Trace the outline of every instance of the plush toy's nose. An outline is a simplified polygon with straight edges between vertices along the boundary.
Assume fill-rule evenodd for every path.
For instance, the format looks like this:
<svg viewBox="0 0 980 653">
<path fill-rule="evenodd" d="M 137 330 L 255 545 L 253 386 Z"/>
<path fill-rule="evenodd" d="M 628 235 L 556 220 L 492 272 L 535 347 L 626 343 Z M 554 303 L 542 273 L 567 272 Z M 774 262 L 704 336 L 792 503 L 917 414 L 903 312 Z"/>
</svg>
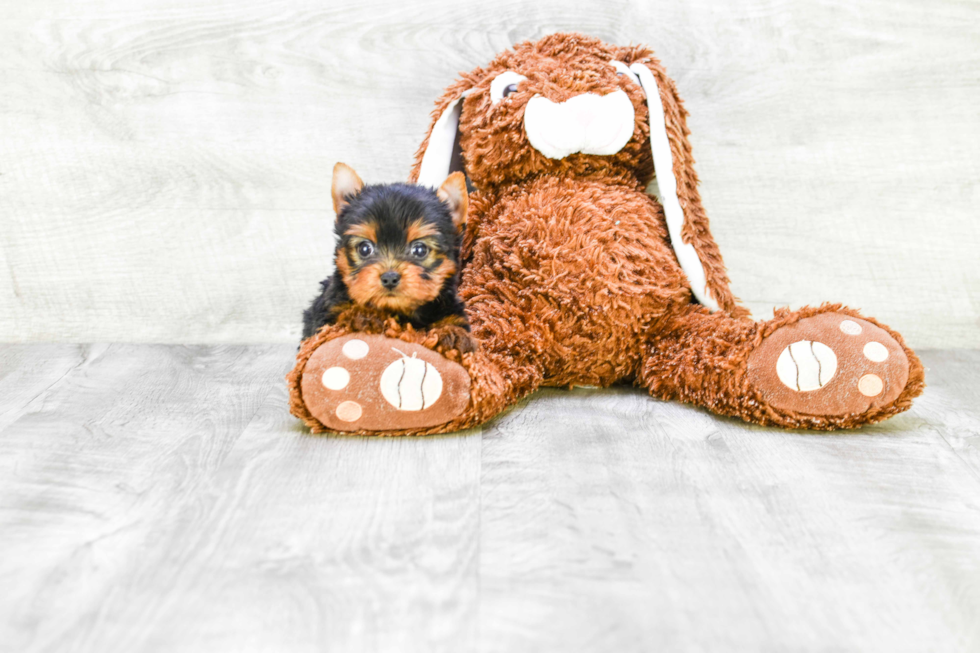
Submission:
<svg viewBox="0 0 980 653">
<path fill-rule="evenodd" d="M 612 93 L 602 96 L 591 93 L 584 93 L 556 103 L 540 95 L 533 97 L 526 105 L 524 120 L 525 129 L 530 145 L 549 158 L 560 159 L 577 152 L 588 154 L 611 155 L 620 151 L 633 136 L 635 115 L 633 105 L 627 94 L 620 89 Z"/>
<path fill-rule="evenodd" d="M 382 285 L 385 289 L 390 290 L 394 289 L 400 283 L 401 274 L 395 271 L 388 271 L 381 274 L 380 279 Z"/>
</svg>

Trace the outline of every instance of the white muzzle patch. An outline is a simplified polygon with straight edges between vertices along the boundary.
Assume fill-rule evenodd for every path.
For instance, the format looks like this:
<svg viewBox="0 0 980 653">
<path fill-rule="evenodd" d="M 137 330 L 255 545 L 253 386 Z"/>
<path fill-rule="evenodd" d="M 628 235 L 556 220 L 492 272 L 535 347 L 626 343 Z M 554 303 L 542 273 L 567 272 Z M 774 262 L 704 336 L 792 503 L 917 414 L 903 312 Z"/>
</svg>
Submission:
<svg viewBox="0 0 980 653">
<path fill-rule="evenodd" d="M 564 102 L 555 103 L 537 94 L 525 105 L 524 126 L 530 144 L 547 158 L 560 159 L 575 153 L 599 155 L 611 155 L 620 151 L 630 139 L 634 131 L 635 112 L 632 103 L 624 91 L 619 90 L 603 96 L 591 93 L 580 94 Z"/>
</svg>

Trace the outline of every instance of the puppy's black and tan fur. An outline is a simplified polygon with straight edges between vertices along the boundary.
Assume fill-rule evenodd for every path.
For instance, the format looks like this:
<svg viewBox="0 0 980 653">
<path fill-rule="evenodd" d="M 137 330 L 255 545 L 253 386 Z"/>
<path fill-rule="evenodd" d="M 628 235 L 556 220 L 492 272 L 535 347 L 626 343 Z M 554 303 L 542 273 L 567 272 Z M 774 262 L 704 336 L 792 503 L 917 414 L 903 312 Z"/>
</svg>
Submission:
<svg viewBox="0 0 980 653">
<path fill-rule="evenodd" d="M 322 292 L 304 313 L 303 339 L 308 338 L 325 325 L 335 323 L 340 315 L 352 312 L 369 321 L 394 315 L 420 329 L 438 325 L 469 331 L 462 304 L 456 296 L 459 247 L 467 210 L 468 198 L 463 173 L 451 174 L 438 190 L 407 184 L 365 185 L 353 169 L 341 162 L 334 167 L 332 193 L 335 212 L 337 241 L 334 275 L 321 282 Z"/>
</svg>

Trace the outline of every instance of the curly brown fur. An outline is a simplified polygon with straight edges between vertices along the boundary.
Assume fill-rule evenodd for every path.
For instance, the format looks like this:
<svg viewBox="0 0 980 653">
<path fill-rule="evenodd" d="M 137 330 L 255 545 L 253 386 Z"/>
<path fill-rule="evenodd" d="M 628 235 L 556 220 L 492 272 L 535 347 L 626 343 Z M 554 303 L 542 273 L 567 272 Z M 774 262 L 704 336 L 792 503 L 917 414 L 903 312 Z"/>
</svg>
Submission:
<svg viewBox="0 0 980 653">
<path fill-rule="evenodd" d="M 465 74 L 437 100 L 432 120 L 436 120 L 450 103 L 468 90 L 460 122 L 462 155 L 469 179 L 478 191 L 492 191 L 517 186 L 534 177 L 590 178 L 606 183 L 621 184 L 640 192 L 654 176 L 649 136 L 649 116 L 643 89 L 624 76 L 618 75 L 609 62 L 642 63 L 654 73 L 661 91 L 679 198 L 685 209 L 684 240 L 695 247 L 703 264 L 712 295 L 723 309 L 739 318 L 749 315 L 732 294 L 721 254 L 709 230 L 708 219 L 699 194 L 686 121 L 687 114 L 674 84 L 650 49 L 643 46 L 617 47 L 580 34 L 555 34 L 534 42 L 524 42 L 500 54 L 492 63 Z M 558 160 L 547 158 L 531 146 L 522 128 L 527 100 L 541 94 L 558 103 L 585 91 L 603 96 L 618 89 L 627 93 L 635 111 L 634 137 L 615 155 L 599 156 L 577 153 Z M 490 86 L 495 76 L 509 69 L 529 78 L 518 86 L 518 91 L 495 105 L 490 99 Z M 428 134 L 416 154 L 416 164 L 409 179 L 416 179 L 429 138 Z"/>
</svg>

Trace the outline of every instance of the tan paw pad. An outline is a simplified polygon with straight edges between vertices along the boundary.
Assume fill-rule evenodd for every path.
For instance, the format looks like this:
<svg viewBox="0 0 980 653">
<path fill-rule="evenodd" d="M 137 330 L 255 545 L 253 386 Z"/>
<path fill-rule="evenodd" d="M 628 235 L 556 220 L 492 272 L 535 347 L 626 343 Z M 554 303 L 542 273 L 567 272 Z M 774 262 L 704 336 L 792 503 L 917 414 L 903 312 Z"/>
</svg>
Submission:
<svg viewBox="0 0 980 653">
<path fill-rule="evenodd" d="M 884 362 L 888 357 L 888 351 L 885 346 L 878 342 L 873 341 L 866 344 L 863 349 L 864 357 L 873 362 Z"/>
<path fill-rule="evenodd" d="M 865 397 L 874 397 L 879 395 L 883 389 L 883 383 L 881 378 L 874 374 L 868 374 L 863 376 L 862 376 L 858 383 L 858 389 Z"/>
<path fill-rule="evenodd" d="M 356 421 L 362 416 L 363 410 L 361 406 L 357 402 L 351 401 L 344 401 L 338 405 L 335 413 L 337 417 L 345 422 L 352 422 Z"/>
<path fill-rule="evenodd" d="M 344 367 L 331 367 L 324 371 L 321 381 L 324 387 L 330 390 L 341 390 L 349 384 L 350 380 L 350 374 Z"/>
<path fill-rule="evenodd" d="M 908 381 L 909 369 L 908 358 L 900 345 L 887 331 L 865 320 L 836 313 L 822 313 L 779 328 L 767 337 L 748 357 L 748 375 L 751 385 L 759 390 L 767 402 L 779 410 L 808 415 L 834 417 L 859 414 L 887 405 L 898 397 Z"/>
<path fill-rule="evenodd" d="M 859 335 L 862 331 L 862 327 L 856 322 L 849 319 L 845 319 L 840 322 L 839 327 L 843 333 L 854 336 Z"/>
<path fill-rule="evenodd" d="M 389 431 L 425 428 L 445 423 L 460 415 L 469 403 L 470 380 L 465 368 L 420 345 L 371 334 L 356 334 L 329 341 L 320 346 L 307 361 L 301 382 L 303 400 L 311 414 L 330 429 L 338 431 Z"/>
</svg>

